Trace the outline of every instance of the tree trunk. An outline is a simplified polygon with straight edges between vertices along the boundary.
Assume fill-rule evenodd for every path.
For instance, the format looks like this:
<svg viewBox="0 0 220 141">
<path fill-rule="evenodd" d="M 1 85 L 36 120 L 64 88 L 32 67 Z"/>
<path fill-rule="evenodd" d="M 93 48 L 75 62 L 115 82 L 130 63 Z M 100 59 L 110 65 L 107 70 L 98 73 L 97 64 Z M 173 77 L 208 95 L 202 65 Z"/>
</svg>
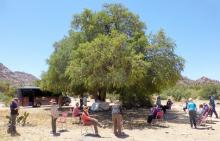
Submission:
<svg viewBox="0 0 220 141">
<path fill-rule="evenodd" d="M 99 89 L 98 92 L 99 92 L 98 95 L 98 99 L 101 101 L 105 102 L 106 96 L 106 89 Z"/>
</svg>

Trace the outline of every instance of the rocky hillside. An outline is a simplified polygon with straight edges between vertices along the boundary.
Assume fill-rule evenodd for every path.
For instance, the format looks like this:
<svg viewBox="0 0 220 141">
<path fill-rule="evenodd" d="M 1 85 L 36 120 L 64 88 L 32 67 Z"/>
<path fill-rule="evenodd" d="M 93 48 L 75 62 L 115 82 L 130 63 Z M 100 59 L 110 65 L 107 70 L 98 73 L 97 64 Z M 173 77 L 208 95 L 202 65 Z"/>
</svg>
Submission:
<svg viewBox="0 0 220 141">
<path fill-rule="evenodd" d="M 26 86 L 30 85 L 33 86 L 35 81 L 38 80 L 36 77 L 31 74 L 26 73 L 17 71 L 14 72 L 9 69 L 1 63 L 0 64 L 0 82 L 6 82 L 10 84 L 12 86 L 18 87 L 22 86 Z"/>
<path fill-rule="evenodd" d="M 182 77 L 178 82 L 178 84 L 187 85 L 200 85 L 215 84 L 220 84 L 220 82 L 217 80 L 213 80 L 209 78 L 203 76 L 203 77 L 200 78 L 196 80 L 192 80 L 186 77 Z"/>
</svg>

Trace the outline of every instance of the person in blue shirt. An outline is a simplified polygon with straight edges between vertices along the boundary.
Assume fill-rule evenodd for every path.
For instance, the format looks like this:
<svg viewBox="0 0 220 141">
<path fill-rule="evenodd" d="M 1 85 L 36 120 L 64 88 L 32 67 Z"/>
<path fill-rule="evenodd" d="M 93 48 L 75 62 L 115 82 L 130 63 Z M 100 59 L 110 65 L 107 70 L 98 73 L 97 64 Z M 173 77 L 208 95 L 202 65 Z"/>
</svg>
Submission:
<svg viewBox="0 0 220 141">
<path fill-rule="evenodd" d="M 193 124 L 195 129 L 196 127 L 196 112 L 197 108 L 196 110 L 196 105 L 193 101 L 192 98 L 189 98 L 189 101 L 187 105 L 187 108 L 189 112 L 189 116 L 191 128 L 193 128 Z"/>
<path fill-rule="evenodd" d="M 213 111 L 216 117 L 217 119 L 218 117 L 218 115 L 215 108 L 215 103 L 214 96 L 210 95 L 212 96 L 209 96 L 209 104 L 211 107 L 211 117 L 213 115 Z"/>
</svg>

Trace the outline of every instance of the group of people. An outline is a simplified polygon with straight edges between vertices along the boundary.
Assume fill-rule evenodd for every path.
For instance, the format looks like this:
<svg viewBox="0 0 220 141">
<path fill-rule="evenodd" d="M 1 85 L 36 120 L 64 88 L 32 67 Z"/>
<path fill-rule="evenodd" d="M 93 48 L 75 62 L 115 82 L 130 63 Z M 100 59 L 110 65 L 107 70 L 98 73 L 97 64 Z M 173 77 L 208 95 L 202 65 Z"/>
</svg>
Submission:
<svg viewBox="0 0 220 141">
<path fill-rule="evenodd" d="M 158 96 L 156 100 L 156 104 L 151 108 L 151 112 L 148 117 L 147 122 L 149 124 L 151 124 L 153 119 L 155 119 L 157 115 L 157 113 L 162 111 L 163 113 L 164 114 L 165 114 L 167 109 L 171 109 L 171 107 L 173 103 L 170 98 L 169 100 L 168 98 L 166 105 L 162 105 L 160 96 Z"/>
<path fill-rule="evenodd" d="M 218 115 L 215 108 L 215 103 L 214 96 L 209 96 L 209 105 L 205 103 L 199 105 L 199 109 L 197 109 L 197 107 L 195 103 L 194 103 L 192 98 L 189 98 L 188 102 L 187 100 L 185 106 L 183 108 L 184 111 L 188 110 L 190 122 L 191 128 L 197 128 L 197 122 L 198 124 L 205 115 L 209 116 L 207 115 L 210 115 L 212 118 L 213 112 L 215 115 L 217 119 L 218 117 Z"/>
<path fill-rule="evenodd" d="M 214 96 L 210 96 L 209 99 L 209 105 L 205 103 L 201 104 L 200 104 L 198 109 L 192 98 L 188 100 L 183 108 L 184 111 L 188 111 L 190 122 L 191 127 L 197 128 L 197 120 L 201 119 L 204 115 L 208 113 L 209 113 L 211 117 L 214 113 L 217 119 L 218 115 L 215 108 L 215 103 Z M 82 120 L 83 125 L 94 125 L 95 135 L 100 136 L 98 131 L 98 127 L 105 128 L 105 126 L 99 122 L 98 121 L 98 120 L 94 118 L 89 115 L 89 108 L 87 105 L 87 99 L 81 97 L 80 100 L 80 106 L 78 102 L 77 102 L 75 107 L 72 110 L 73 114 L 75 117 L 79 117 L 81 123 Z M 114 131 L 115 136 L 120 136 L 124 134 L 122 131 L 123 120 L 122 115 L 123 115 L 122 108 L 120 101 L 115 101 L 113 105 L 112 106 L 112 119 Z M 16 127 L 16 119 L 19 114 L 18 110 L 19 108 L 18 102 L 18 98 L 14 98 L 10 105 L 10 124 L 8 129 L 8 133 L 9 133 L 13 136 L 18 136 L 21 135 L 17 132 Z M 151 110 L 151 114 L 149 115 L 147 120 L 148 124 L 151 124 L 153 119 L 155 119 L 157 115 L 157 113 L 162 111 L 165 115 L 167 109 L 171 109 L 171 107 L 173 103 L 170 98 L 169 100 L 168 98 L 166 105 L 162 105 L 160 96 L 158 96 L 156 102 L 156 103 Z M 60 135 L 56 132 L 56 122 L 59 116 L 58 106 L 55 99 L 51 99 L 50 104 L 51 102 L 51 121 L 52 129 L 51 133 L 56 136 L 56 135 Z M 82 108 L 82 113 L 81 110 L 81 106 Z"/>
<path fill-rule="evenodd" d="M 91 116 L 90 116 L 89 112 L 89 108 L 88 106 L 83 104 L 83 106 L 82 104 L 83 109 L 81 113 L 80 107 L 78 101 L 72 111 L 74 116 L 77 117 L 79 117 L 80 121 L 81 123 L 82 121 L 83 126 L 88 126 L 92 125 L 94 127 L 95 135 L 98 137 L 100 137 L 98 130 L 98 127 L 103 128 L 105 128 L 106 127 L 102 124 L 96 119 Z M 124 134 L 121 130 L 122 126 L 122 109 L 121 104 L 119 101 L 115 101 L 115 102 L 112 106 L 112 120 L 114 129 L 114 133 L 116 136 L 120 136 Z M 59 116 L 58 106 L 57 105 L 55 100 L 53 99 L 50 101 L 52 105 L 51 108 L 52 126 L 52 134 L 55 136 L 59 135 L 56 131 L 56 121 Z"/>
<path fill-rule="evenodd" d="M 123 114 L 122 111 L 122 107 L 120 101 L 116 100 L 112 106 L 112 119 L 114 131 L 114 135 L 116 136 L 120 136 L 124 135 L 124 134 L 121 129 L 122 129 L 123 120 L 122 115 Z M 100 137 L 98 130 L 98 127 L 103 128 L 105 128 L 105 126 L 99 122 L 98 121 L 97 119 L 93 118 L 89 115 L 89 108 L 88 106 L 84 106 L 83 108 L 82 117 L 82 121 L 84 125 L 92 125 L 94 126 L 95 134 L 96 136 Z"/>
</svg>

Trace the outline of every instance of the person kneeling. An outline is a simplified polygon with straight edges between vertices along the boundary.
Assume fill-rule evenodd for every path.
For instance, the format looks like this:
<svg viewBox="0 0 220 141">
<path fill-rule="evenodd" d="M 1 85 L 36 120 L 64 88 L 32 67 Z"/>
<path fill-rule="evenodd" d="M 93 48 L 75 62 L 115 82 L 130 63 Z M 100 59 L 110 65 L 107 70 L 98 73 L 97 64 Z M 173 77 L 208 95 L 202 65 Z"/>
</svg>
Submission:
<svg viewBox="0 0 220 141">
<path fill-rule="evenodd" d="M 83 123 L 85 126 L 92 125 L 94 126 L 95 134 L 100 137 L 100 135 L 99 135 L 97 126 L 102 127 L 100 128 L 105 128 L 103 124 L 102 126 L 102 124 L 98 122 L 98 120 L 89 116 L 88 110 L 89 110 L 88 106 L 84 106 L 83 108 L 82 119 Z"/>
</svg>

